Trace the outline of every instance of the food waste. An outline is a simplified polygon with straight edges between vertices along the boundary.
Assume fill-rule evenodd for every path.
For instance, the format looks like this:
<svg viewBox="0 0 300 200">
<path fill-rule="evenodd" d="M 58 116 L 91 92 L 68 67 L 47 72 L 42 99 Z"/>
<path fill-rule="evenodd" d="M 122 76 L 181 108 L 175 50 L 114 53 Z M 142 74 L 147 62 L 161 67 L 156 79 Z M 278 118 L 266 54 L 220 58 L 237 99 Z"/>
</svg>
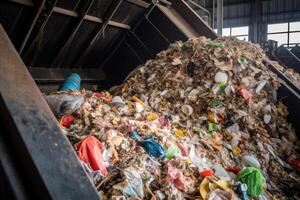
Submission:
<svg viewBox="0 0 300 200">
<path fill-rule="evenodd" d="M 153 200 L 172 199 L 243 199 L 300 199 L 300 166 L 299 143 L 295 131 L 286 119 L 288 114 L 287 109 L 277 98 L 276 90 L 281 86 L 281 81 L 264 63 L 266 57 L 262 49 L 257 45 L 231 37 L 227 37 L 211 40 L 204 37 L 199 37 L 183 42 L 178 41 L 170 45 L 168 49 L 159 53 L 154 59 L 148 61 L 131 72 L 122 84 L 111 88 L 109 91 L 95 92 L 85 90 L 77 91 L 72 90 L 51 93 L 52 98 L 67 100 L 55 111 L 60 125 L 76 151 L 83 166 L 91 178 L 102 199 L 149 199 Z"/>
</svg>

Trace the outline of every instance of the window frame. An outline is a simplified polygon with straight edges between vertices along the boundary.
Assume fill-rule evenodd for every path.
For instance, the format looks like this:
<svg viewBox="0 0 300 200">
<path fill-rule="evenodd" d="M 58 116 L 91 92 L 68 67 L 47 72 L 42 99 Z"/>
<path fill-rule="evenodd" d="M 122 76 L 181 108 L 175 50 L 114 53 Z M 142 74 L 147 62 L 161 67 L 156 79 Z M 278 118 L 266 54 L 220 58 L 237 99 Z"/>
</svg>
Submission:
<svg viewBox="0 0 300 200">
<path fill-rule="evenodd" d="M 300 44 L 300 40 L 298 43 L 290 43 L 290 33 L 300 33 L 300 30 L 292 31 L 290 29 L 290 23 L 299 22 L 300 22 L 300 21 L 291 21 L 287 22 L 284 22 L 288 24 L 288 30 L 286 31 L 276 32 L 270 33 L 268 32 L 269 30 L 267 29 L 267 39 L 269 35 L 283 34 L 287 34 L 287 43 L 286 43 L 281 44 L 287 47 L 287 48 L 291 48 L 297 44 Z M 281 24 L 279 23 L 273 23 L 276 24 Z M 269 24 L 267 25 L 272 25 L 270 24 Z"/>
<path fill-rule="evenodd" d="M 232 37 L 247 37 L 248 39 L 248 40 L 245 41 L 249 41 L 249 31 L 249 26 L 237 26 L 235 27 L 224 27 L 221 29 L 229 29 L 229 36 Z M 232 34 L 232 28 L 240 28 L 241 27 L 247 27 L 248 29 L 248 33 L 247 34 L 233 35 Z M 215 30 L 216 33 L 217 31 L 217 29 L 213 29 Z M 223 35 L 222 36 L 223 38 Z"/>
</svg>

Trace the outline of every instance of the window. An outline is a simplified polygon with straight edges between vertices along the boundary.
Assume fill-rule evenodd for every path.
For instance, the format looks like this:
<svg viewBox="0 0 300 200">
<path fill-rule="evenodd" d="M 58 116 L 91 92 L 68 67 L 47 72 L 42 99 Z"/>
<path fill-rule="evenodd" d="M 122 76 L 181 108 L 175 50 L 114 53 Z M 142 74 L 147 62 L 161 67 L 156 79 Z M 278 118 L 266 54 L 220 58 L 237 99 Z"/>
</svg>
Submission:
<svg viewBox="0 0 300 200">
<path fill-rule="evenodd" d="M 249 40 L 248 36 L 249 32 L 249 27 L 247 26 L 244 26 L 240 27 L 235 27 L 223 28 L 222 31 L 222 36 L 233 36 L 241 40 L 245 40 L 247 41 Z M 217 29 L 213 29 L 215 30 L 216 33 L 217 31 Z"/>
<path fill-rule="evenodd" d="M 290 48 L 296 45 L 296 44 L 300 44 L 300 22 L 287 22 L 289 23 L 270 24 L 268 24 L 268 33 L 267 35 L 268 39 L 274 40 L 278 42 L 278 45 L 283 45 L 287 47 L 288 48 Z"/>
</svg>

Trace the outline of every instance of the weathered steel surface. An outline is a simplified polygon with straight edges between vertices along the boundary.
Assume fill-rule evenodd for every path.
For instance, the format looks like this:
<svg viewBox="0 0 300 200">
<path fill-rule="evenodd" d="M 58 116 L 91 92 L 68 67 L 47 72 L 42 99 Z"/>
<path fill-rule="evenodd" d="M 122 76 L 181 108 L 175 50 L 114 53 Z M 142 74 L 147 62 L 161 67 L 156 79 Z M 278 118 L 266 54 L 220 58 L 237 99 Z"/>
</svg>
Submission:
<svg viewBox="0 0 300 200">
<path fill-rule="evenodd" d="M 278 57 L 281 62 L 290 68 L 294 69 L 296 72 L 300 73 L 300 59 L 299 59 L 285 47 L 281 45 L 279 48 L 275 49 L 274 54 Z"/>
<path fill-rule="evenodd" d="M 0 26 L 0 118 L 1 122 L 4 126 L 6 142 L 12 150 L 16 152 L 18 162 L 22 167 L 22 175 L 26 176 L 26 184 L 30 185 L 31 190 L 38 199 L 99 199 L 95 189 L 83 169 L 72 147 L 62 132 L 55 118 L 50 109 L 19 56 L 13 46 L 1 25 Z"/>
<path fill-rule="evenodd" d="M 28 69 L 32 77 L 35 81 L 37 83 L 48 83 L 57 82 L 59 83 L 65 79 L 72 73 L 77 73 L 80 75 L 81 79 L 81 83 L 98 83 L 103 81 L 107 78 L 106 77 L 104 73 L 101 69 L 95 68 L 90 68 L 86 69 L 76 68 L 72 69 L 66 68 L 41 68 L 29 67 Z"/>
<path fill-rule="evenodd" d="M 217 36 L 210 26 L 190 8 L 186 2 L 182 0 L 170 0 L 170 1 L 172 4 L 172 6 L 190 25 L 191 26 L 195 29 L 198 34 L 198 36 L 204 36 L 213 39 L 217 38 Z"/>
<path fill-rule="evenodd" d="M 300 58 L 300 46 L 297 45 L 291 49 L 291 51 L 299 60 Z"/>
</svg>

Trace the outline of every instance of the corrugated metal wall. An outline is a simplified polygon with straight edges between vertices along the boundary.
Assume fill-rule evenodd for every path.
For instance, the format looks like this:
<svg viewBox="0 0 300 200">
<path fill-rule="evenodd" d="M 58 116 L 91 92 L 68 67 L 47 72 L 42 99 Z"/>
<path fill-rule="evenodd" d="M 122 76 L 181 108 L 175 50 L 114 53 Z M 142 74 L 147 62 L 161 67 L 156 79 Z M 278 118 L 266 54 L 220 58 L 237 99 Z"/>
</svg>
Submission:
<svg viewBox="0 0 300 200">
<path fill-rule="evenodd" d="M 276 23 L 290 21 L 300 21 L 300 0 L 274 0 L 270 1 L 264 1 L 263 4 L 263 21 L 267 22 L 268 23 Z"/>
<path fill-rule="evenodd" d="M 300 0 L 262 0 L 262 21 L 265 23 L 277 23 L 289 21 L 300 21 Z M 254 0 L 250 1 L 224 0 L 224 27 L 240 26 L 249 25 L 251 24 L 252 11 L 252 7 L 254 4 Z M 209 0 L 208 5 L 212 5 L 211 0 Z"/>
<path fill-rule="evenodd" d="M 224 10 L 223 15 L 224 19 L 223 26 L 225 28 L 230 27 L 245 26 L 249 26 L 249 37 L 251 41 L 254 41 L 256 27 L 254 26 L 258 23 L 259 29 L 258 41 L 262 42 L 267 39 L 267 24 L 297 21 L 300 21 L 300 0 L 260 0 L 261 6 L 261 12 L 254 5 L 258 5 L 257 0 L 224 0 Z M 212 12 L 213 0 L 206 0 L 206 4 L 208 9 Z M 261 16 L 260 21 L 257 21 L 256 15 L 260 14 Z M 217 0 L 214 1 L 217 2 Z"/>
</svg>

